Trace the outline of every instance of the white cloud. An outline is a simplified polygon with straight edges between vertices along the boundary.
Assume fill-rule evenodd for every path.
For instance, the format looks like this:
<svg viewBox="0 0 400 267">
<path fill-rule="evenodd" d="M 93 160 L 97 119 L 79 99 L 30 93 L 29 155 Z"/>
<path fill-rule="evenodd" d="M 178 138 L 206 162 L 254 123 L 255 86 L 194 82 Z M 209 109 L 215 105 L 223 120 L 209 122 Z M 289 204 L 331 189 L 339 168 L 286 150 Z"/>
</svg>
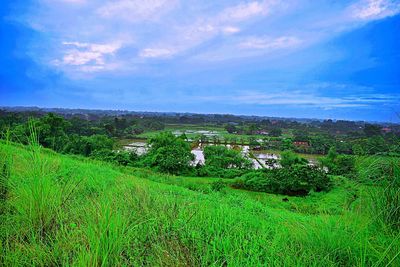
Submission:
<svg viewBox="0 0 400 267">
<path fill-rule="evenodd" d="M 274 2 L 273 1 L 269 1 L 259 2 L 255 1 L 253 2 L 245 3 L 230 7 L 222 11 L 218 17 L 219 20 L 227 22 L 240 21 L 255 17 L 256 16 L 264 15 L 268 14 L 270 6 L 274 4 Z"/>
<path fill-rule="evenodd" d="M 241 48 L 250 49 L 279 49 L 295 47 L 301 44 L 301 40 L 295 37 L 289 36 L 284 36 L 276 38 L 266 37 L 251 37 L 246 40 L 238 44 Z"/>
<path fill-rule="evenodd" d="M 51 0 L 54 1 L 62 2 L 66 3 L 79 4 L 87 3 L 86 2 L 87 0 Z M 45 0 L 48 1 L 50 0 Z"/>
<path fill-rule="evenodd" d="M 371 20 L 378 19 L 394 15 L 400 12 L 400 3 L 395 1 L 387 0 L 363 0 L 351 6 L 350 7 L 350 11 L 353 18 L 364 20 Z"/>
<path fill-rule="evenodd" d="M 147 58 L 164 58 L 172 56 L 174 53 L 174 51 L 169 49 L 161 48 L 144 48 L 139 54 L 140 57 Z"/>
<path fill-rule="evenodd" d="M 137 22 L 139 21 L 153 19 L 158 16 L 160 16 L 173 9 L 176 5 L 178 1 L 172 0 L 120 0 L 116 1 L 108 1 L 108 3 L 100 7 L 97 11 L 99 15 L 105 18 L 122 19 L 133 22 Z"/>
<path fill-rule="evenodd" d="M 68 66 L 91 71 L 108 69 L 99 65 L 109 65 L 117 61 L 130 70 L 136 69 L 139 64 L 143 65 L 148 60 L 159 58 L 172 59 L 178 55 L 192 63 L 196 60 L 204 62 L 251 58 L 261 56 L 271 58 L 326 41 L 342 33 L 359 27 L 372 20 L 396 14 L 400 11 L 398 0 L 354 0 L 349 4 L 333 4 L 328 1 L 323 1 L 315 6 L 312 2 L 306 0 L 294 1 L 272 0 L 241 0 L 204 2 L 200 1 L 158 0 L 40 0 L 32 7 L 23 22 L 34 28 L 45 36 L 52 36 L 52 38 L 43 38 L 43 44 L 39 41 L 33 45 L 30 54 L 34 54 L 38 62 L 53 62 L 60 68 Z M 86 40 L 86 42 L 66 42 L 60 46 L 60 40 Z M 123 54 L 117 52 L 123 42 L 124 47 Z M 47 51 L 37 47 L 47 47 Z M 96 66 L 80 68 L 85 65 Z"/>
<path fill-rule="evenodd" d="M 240 28 L 231 26 L 225 26 L 227 27 L 222 27 L 221 31 L 222 29 L 222 33 L 223 32 L 227 34 L 232 34 L 240 32 Z"/>
<path fill-rule="evenodd" d="M 314 92 L 298 90 L 293 91 L 271 92 L 270 93 L 253 91 L 248 91 L 238 92 L 235 94 L 220 96 L 210 96 L 200 97 L 201 100 L 211 102 L 217 102 L 222 100 L 226 103 L 244 104 L 251 105 L 278 105 L 301 106 L 313 106 L 325 109 L 358 107 L 367 107 L 375 103 L 385 103 L 398 101 L 400 97 L 399 95 L 367 94 L 354 96 L 320 96 Z"/>
<path fill-rule="evenodd" d="M 153 49 L 149 51 L 145 50 L 138 54 L 142 57 L 170 57 L 186 51 L 192 48 L 202 44 L 218 36 L 222 35 L 227 36 L 240 32 L 241 30 L 237 25 L 252 19 L 262 17 L 269 14 L 271 8 L 277 5 L 278 1 L 266 1 L 254 1 L 246 3 L 242 3 L 228 7 L 219 12 L 214 16 L 200 16 L 192 23 L 188 25 L 180 25 L 175 28 L 175 32 L 171 33 L 165 40 L 158 41 L 158 43 L 162 43 L 162 47 L 173 47 L 172 52 L 167 52 L 172 50 L 170 49 Z"/>
<path fill-rule="evenodd" d="M 103 44 L 90 43 L 72 42 L 64 42 L 62 43 L 65 47 L 69 47 L 64 51 L 64 54 L 61 60 L 57 60 L 53 61 L 53 64 L 59 67 L 72 67 L 78 70 L 85 72 L 93 72 L 112 69 L 114 69 L 109 66 L 115 66 L 115 64 L 108 62 L 107 57 L 112 56 L 117 51 L 121 48 L 121 44 L 117 43 Z"/>
<path fill-rule="evenodd" d="M 71 46 L 79 48 L 85 48 L 86 50 L 101 54 L 110 54 L 116 52 L 121 46 L 122 45 L 118 43 L 104 44 L 87 43 L 73 42 L 63 42 L 62 44 L 67 46 Z"/>
</svg>

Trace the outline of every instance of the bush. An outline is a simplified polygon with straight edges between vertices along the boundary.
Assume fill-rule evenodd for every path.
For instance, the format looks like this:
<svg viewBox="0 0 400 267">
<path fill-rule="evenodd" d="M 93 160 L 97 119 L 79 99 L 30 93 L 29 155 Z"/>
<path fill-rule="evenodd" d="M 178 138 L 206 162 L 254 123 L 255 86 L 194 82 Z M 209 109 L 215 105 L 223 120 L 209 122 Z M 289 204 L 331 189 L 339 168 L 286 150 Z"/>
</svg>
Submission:
<svg viewBox="0 0 400 267">
<path fill-rule="evenodd" d="M 229 149 L 224 146 L 206 146 L 204 149 L 205 166 L 211 166 L 216 168 L 225 169 L 248 169 L 252 167 L 252 163 L 249 159 L 244 158 L 241 152 L 233 149 Z"/>
<path fill-rule="evenodd" d="M 346 155 L 339 155 L 337 154 L 335 149 L 331 148 L 327 156 L 320 159 L 320 162 L 322 166 L 327 168 L 329 173 L 329 174 L 336 175 L 340 175 L 345 176 L 349 178 L 355 178 L 356 174 L 356 170 L 355 166 L 356 161 L 354 156 Z"/>
<path fill-rule="evenodd" d="M 77 135 L 71 135 L 68 141 L 63 150 L 63 153 L 72 154 L 78 154 L 86 156 L 89 156 L 97 151 L 105 150 L 112 151 L 114 144 L 114 140 L 104 135 L 81 136 Z"/>
<path fill-rule="evenodd" d="M 282 152 L 281 155 L 280 163 L 282 167 L 290 167 L 297 164 L 304 165 L 308 163 L 309 162 L 305 159 L 299 156 L 295 153 L 289 150 Z"/>
<path fill-rule="evenodd" d="M 242 176 L 246 171 L 247 170 L 231 169 L 224 169 L 212 166 L 209 166 L 205 165 L 197 169 L 197 175 L 195 176 L 206 177 L 210 177 L 229 178 L 234 178 Z"/>
<path fill-rule="evenodd" d="M 219 192 L 223 190 L 226 186 L 226 183 L 221 180 L 217 180 L 219 181 L 216 181 L 212 183 L 211 184 L 211 190 L 214 191 Z"/>
<path fill-rule="evenodd" d="M 306 195 L 311 191 L 316 191 L 316 192 L 329 190 L 331 185 L 330 179 L 325 172 L 314 166 L 300 165 L 295 165 L 290 167 L 275 169 L 256 171 L 251 172 L 246 174 L 236 181 L 233 186 L 255 191 L 293 195 Z"/>
<path fill-rule="evenodd" d="M 150 167 L 154 167 L 163 172 L 174 174 L 179 174 L 184 172 L 188 170 L 192 161 L 194 160 L 194 156 L 191 152 L 190 145 L 182 139 L 178 137 L 175 137 L 172 133 L 168 132 L 164 132 L 152 138 L 149 143 L 150 148 L 149 151 L 146 155 L 144 161 L 145 165 L 149 165 Z"/>
<path fill-rule="evenodd" d="M 135 165 L 138 161 L 139 160 L 139 156 L 134 152 L 133 151 L 129 152 L 125 151 L 118 151 L 118 152 L 106 149 L 100 149 L 102 150 L 97 150 L 92 152 L 90 156 L 91 157 L 99 160 L 116 163 L 123 166 L 131 165 Z"/>
<path fill-rule="evenodd" d="M 337 175 L 342 175 L 350 178 L 354 178 L 356 176 L 355 163 L 355 158 L 354 156 L 346 155 L 340 155 L 336 158 L 335 163 L 335 167 L 332 171 L 332 174 Z"/>
</svg>

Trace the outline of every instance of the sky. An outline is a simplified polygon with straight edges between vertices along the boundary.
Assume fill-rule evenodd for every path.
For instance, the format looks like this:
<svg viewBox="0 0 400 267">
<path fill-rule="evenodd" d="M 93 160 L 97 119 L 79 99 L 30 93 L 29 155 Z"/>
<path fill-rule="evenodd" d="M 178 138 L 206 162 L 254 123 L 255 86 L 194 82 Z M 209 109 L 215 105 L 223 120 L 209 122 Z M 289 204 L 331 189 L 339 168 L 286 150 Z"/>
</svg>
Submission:
<svg viewBox="0 0 400 267">
<path fill-rule="evenodd" d="M 361 120 L 399 122 L 400 101 L 400 0 L 261 0 L 255 1 L 233 0 L 206 1 L 194 0 L 0 0 L 0 106 L 28 106 L 175 112 L 218 113 L 305 118 Z"/>
</svg>

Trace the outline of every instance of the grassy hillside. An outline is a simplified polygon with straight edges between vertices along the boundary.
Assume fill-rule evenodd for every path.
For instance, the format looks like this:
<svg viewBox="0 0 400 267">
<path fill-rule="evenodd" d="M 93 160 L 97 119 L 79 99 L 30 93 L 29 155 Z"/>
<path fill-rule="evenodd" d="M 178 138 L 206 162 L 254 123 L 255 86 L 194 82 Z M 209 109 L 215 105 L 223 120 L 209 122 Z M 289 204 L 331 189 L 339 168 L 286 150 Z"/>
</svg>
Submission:
<svg viewBox="0 0 400 267">
<path fill-rule="evenodd" d="M 216 179 L 167 176 L 153 173 L 149 171 L 119 167 L 78 157 L 64 156 L 36 146 L 23 146 L 0 143 L 0 162 L 2 166 L 2 176 L 0 206 L 0 266 L 56 266 L 60 265 L 83 266 L 141 266 L 302 266 L 400 266 L 400 244 L 399 235 L 385 230 L 377 224 L 368 210 L 367 188 L 340 177 L 335 177 L 335 187 L 328 193 L 316 193 L 306 197 L 289 197 L 287 202 L 282 201 L 283 196 L 235 190 L 228 187 L 219 192 L 212 191 L 212 185 Z"/>
</svg>

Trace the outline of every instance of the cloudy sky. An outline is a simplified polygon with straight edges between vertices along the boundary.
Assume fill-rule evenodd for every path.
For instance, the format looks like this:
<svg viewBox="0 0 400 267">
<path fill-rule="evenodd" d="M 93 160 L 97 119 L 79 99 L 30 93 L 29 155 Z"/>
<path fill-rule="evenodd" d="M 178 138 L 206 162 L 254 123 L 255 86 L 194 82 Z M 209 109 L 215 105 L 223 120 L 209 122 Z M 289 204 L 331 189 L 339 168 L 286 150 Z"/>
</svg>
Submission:
<svg viewBox="0 0 400 267">
<path fill-rule="evenodd" d="M 119 109 L 150 111 L 181 111 L 204 113 L 225 113 L 275 116 L 399 121 L 395 113 L 400 111 L 400 0 L 320 0 L 261 0 L 255 1 L 233 0 L 206 1 L 194 0 L 2 0 L 0 4 L 0 106 L 26 106 Z"/>
</svg>

